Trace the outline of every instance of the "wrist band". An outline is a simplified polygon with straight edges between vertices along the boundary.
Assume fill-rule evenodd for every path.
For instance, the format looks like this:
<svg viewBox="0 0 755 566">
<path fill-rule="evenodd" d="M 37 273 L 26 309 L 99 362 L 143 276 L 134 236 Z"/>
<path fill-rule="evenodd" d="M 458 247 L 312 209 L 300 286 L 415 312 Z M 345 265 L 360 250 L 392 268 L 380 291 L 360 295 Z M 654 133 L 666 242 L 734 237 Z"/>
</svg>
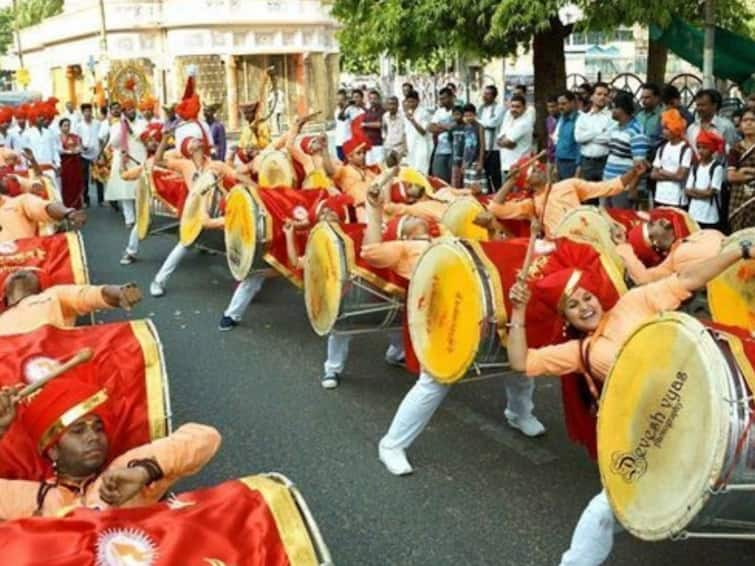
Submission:
<svg viewBox="0 0 755 566">
<path fill-rule="evenodd" d="M 505 325 L 510 329 L 514 328 L 524 328 L 527 326 L 523 323 L 513 322 L 509 322 Z"/>
<path fill-rule="evenodd" d="M 131 461 L 127 464 L 127 468 L 131 468 L 142 467 L 147 471 L 149 478 L 148 482 L 145 484 L 148 486 L 157 481 L 161 480 L 164 476 L 164 474 L 158 463 L 152 459 L 140 459 Z"/>
<path fill-rule="evenodd" d="M 748 240 L 744 240 L 739 243 L 741 249 L 742 259 L 747 260 L 752 259 L 751 250 L 752 243 Z"/>
</svg>

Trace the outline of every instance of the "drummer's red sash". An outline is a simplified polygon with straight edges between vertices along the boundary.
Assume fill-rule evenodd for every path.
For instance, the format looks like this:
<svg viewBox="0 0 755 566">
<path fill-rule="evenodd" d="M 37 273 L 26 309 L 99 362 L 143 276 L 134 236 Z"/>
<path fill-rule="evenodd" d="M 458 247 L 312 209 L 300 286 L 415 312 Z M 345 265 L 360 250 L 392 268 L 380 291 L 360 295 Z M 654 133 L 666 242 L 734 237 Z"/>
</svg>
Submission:
<svg viewBox="0 0 755 566">
<path fill-rule="evenodd" d="M 152 324 L 146 320 L 64 329 L 46 326 L 28 334 L 5 336 L 0 341 L 0 386 L 26 383 L 46 374 L 56 361 L 68 359 L 86 346 L 92 349 L 97 384 L 108 389 L 112 430 L 107 430 L 112 458 L 130 449 L 166 435 L 165 412 L 166 401 L 163 386 L 165 378 L 161 349 Z M 17 419 L 0 441 L 0 478 L 42 480 L 51 476 L 50 462 L 38 456 L 35 445 Z"/>
<path fill-rule="evenodd" d="M 0 243 L 0 312 L 5 309 L 3 295 L 5 280 L 12 273 L 21 268 L 36 268 L 44 271 L 48 285 L 69 284 L 86 284 L 89 280 L 85 263 L 85 254 L 82 241 L 78 232 L 69 232 L 50 236 L 28 238 Z"/>
<path fill-rule="evenodd" d="M 254 476 L 227 482 L 211 488 L 188 492 L 167 501 L 144 507 L 99 511 L 82 508 L 76 509 L 64 518 L 34 518 L 0 523 L 4 563 L 10 565 L 39 566 L 97 566 L 101 565 L 188 566 L 313 566 L 317 563 L 308 532 L 295 505 L 282 486 L 265 477 Z"/>
<path fill-rule="evenodd" d="M 170 170 L 164 169 L 154 168 L 152 172 L 153 195 L 176 213 L 176 216 L 180 217 L 188 194 L 188 189 L 182 176 Z"/>
</svg>

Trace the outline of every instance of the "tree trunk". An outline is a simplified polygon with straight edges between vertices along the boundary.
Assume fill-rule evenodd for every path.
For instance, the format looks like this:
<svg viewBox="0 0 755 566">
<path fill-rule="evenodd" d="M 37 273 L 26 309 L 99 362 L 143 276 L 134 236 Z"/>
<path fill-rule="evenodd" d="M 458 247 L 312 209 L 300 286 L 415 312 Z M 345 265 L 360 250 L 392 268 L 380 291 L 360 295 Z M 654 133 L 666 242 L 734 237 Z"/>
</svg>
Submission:
<svg viewBox="0 0 755 566">
<path fill-rule="evenodd" d="M 536 122 L 535 131 L 537 138 L 537 143 L 541 149 L 545 149 L 547 136 L 545 121 L 547 113 L 546 104 L 547 97 L 558 94 L 566 89 L 566 76 L 564 46 L 564 38 L 568 36 L 571 31 L 571 26 L 564 26 L 556 15 L 550 18 L 551 28 L 535 34 L 533 40 L 534 90 L 536 114 Z"/>
<path fill-rule="evenodd" d="M 647 82 L 651 82 L 661 86 L 665 83 L 665 77 L 668 55 L 668 49 L 665 44 L 651 40 L 649 42 L 647 66 Z"/>
</svg>

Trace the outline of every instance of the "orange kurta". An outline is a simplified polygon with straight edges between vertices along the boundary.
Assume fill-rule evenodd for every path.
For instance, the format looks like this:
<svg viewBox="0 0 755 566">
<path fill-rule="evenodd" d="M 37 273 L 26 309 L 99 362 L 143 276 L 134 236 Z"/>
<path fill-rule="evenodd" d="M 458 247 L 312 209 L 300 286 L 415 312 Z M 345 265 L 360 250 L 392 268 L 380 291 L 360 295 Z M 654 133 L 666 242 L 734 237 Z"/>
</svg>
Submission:
<svg viewBox="0 0 755 566">
<path fill-rule="evenodd" d="M 418 260 L 431 243 L 429 240 L 398 240 L 362 245 L 361 257 L 367 262 L 377 268 L 390 269 L 403 278 L 409 279 Z"/>
<path fill-rule="evenodd" d="M 130 461 L 153 458 L 160 466 L 164 475 L 162 479 L 145 488 L 122 507 L 134 507 L 148 505 L 159 501 L 172 485 L 183 478 L 194 474 L 201 470 L 217 452 L 221 442 L 221 437 L 217 430 L 208 426 L 190 423 L 184 425 L 167 437 L 133 449 L 119 456 L 109 465 L 108 469 L 125 468 Z M 31 517 L 37 508 L 37 497 L 41 483 L 32 481 L 10 480 L 0 480 L 0 520 L 9 520 Z M 104 509 L 110 507 L 100 499 L 99 494 L 102 481 L 100 476 L 84 486 L 83 494 L 61 486 L 52 487 L 46 496 L 41 510 L 43 516 L 54 516 L 64 508 L 84 506 Z"/>
<path fill-rule="evenodd" d="M 618 253 L 621 257 L 633 282 L 638 285 L 656 281 L 675 273 L 679 273 L 682 269 L 699 261 L 711 259 L 720 253 L 725 236 L 717 230 L 707 229 L 693 233 L 675 244 L 666 258 L 658 266 L 647 268 L 636 256 L 630 244 L 621 244 L 616 247 Z"/>
<path fill-rule="evenodd" d="M 197 168 L 195 164 L 191 159 L 179 158 L 166 159 L 166 167 L 169 169 L 178 173 L 182 176 L 187 187 L 190 189 L 197 173 L 201 173 L 205 171 L 209 171 L 213 173 L 221 180 L 226 177 L 236 179 L 236 171 L 224 162 L 211 160 L 206 158 L 201 170 Z"/>
<path fill-rule="evenodd" d="M 429 221 L 440 222 L 441 218 L 448 208 L 448 203 L 432 199 L 427 199 L 416 202 L 412 204 L 394 203 L 387 203 L 384 208 L 387 215 L 409 215 L 425 219 Z"/>
<path fill-rule="evenodd" d="M 48 222 L 52 220 L 47 211 L 47 207 L 50 202 L 28 193 L 15 197 L 7 197 L 0 195 L 0 242 L 33 237 L 37 235 L 39 222 Z"/>
<path fill-rule="evenodd" d="M 604 315 L 597 330 L 592 336 L 589 357 L 591 372 L 596 379 L 604 380 L 608 374 L 620 348 L 636 328 L 646 320 L 662 311 L 674 310 L 691 295 L 680 283 L 676 274 L 656 282 L 633 289 L 619 299 L 618 303 Z M 562 344 L 527 350 L 526 374 L 532 377 L 543 375 L 559 376 L 584 371 L 580 349 L 580 340 L 572 340 Z"/>
<path fill-rule="evenodd" d="M 103 286 L 71 285 L 57 285 L 49 288 L 41 293 L 28 296 L 0 315 L 0 336 L 25 333 L 47 324 L 59 327 L 70 327 L 75 324 L 77 316 L 81 316 L 100 309 L 112 308 L 103 298 Z"/>
<path fill-rule="evenodd" d="M 583 201 L 595 198 L 616 195 L 625 190 L 620 178 L 602 182 L 591 182 L 576 178 L 570 178 L 552 185 L 546 207 L 545 202 L 546 191 L 542 191 L 530 199 L 506 202 L 502 204 L 491 201 L 488 205 L 488 210 L 501 220 L 524 219 L 529 219 L 535 216 L 542 219 L 546 237 L 553 238 L 556 229 L 564 217 L 568 212 L 581 205 Z M 543 214 L 544 205 L 546 210 Z"/>
<path fill-rule="evenodd" d="M 366 168 L 358 168 L 352 165 L 338 165 L 336 168 L 333 180 L 343 193 L 351 197 L 357 206 L 365 204 L 369 187 L 372 182 L 377 178 L 378 174 L 373 170 Z"/>
</svg>

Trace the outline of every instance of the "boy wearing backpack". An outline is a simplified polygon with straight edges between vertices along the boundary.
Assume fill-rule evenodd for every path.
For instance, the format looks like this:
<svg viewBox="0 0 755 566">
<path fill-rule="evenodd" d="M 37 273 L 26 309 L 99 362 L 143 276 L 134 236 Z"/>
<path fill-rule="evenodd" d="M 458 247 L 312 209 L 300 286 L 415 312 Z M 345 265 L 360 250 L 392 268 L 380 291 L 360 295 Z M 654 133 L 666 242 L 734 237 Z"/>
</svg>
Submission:
<svg viewBox="0 0 755 566">
<path fill-rule="evenodd" d="M 666 141 L 661 144 L 656 153 L 651 174 L 651 178 L 657 182 L 654 197 L 654 206 L 673 206 L 679 208 L 686 209 L 688 203 L 685 191 L 688 174 L 693 161 L 693 150 L 685 140 L 686 122 L 677 109 L 668 109 L 661 115 L 662 134 Z"/>
<path fill-rule="evenodd" d="M 719 201 L 724 177 L 724 168 L 716 158 L 724 151 L 725 143 L 723 138 L 715 131 L 702 129 L 698 135 L 696 142 L 698 154 L 698 163 L 693 166 L 686 185 L 686 196 L 690 198 L 689 215 L 704 229 L 709 228 L 720 229 L 722 219 L 720 215 L 721 206 Z"/>
</svg>

